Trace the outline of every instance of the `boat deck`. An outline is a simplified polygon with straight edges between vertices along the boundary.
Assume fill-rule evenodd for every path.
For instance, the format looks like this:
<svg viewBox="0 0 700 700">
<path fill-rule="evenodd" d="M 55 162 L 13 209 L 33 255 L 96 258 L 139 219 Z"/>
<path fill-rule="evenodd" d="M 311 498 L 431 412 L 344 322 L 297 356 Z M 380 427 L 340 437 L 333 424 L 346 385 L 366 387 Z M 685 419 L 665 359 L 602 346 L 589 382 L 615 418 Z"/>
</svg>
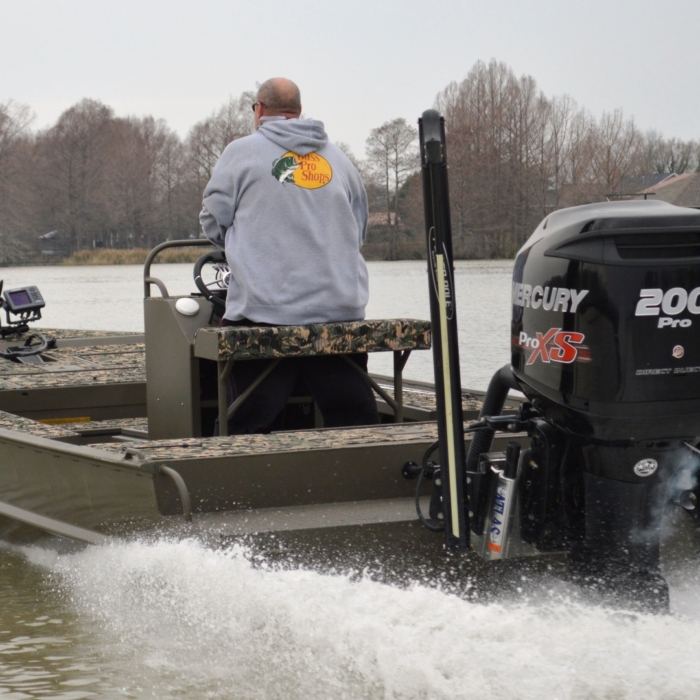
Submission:
<svg viewBox="0 0 700 700">
<path fill-rule="evenodd" d="M 57 347 L 42 353 L 43 363 L 23 364 L 0 360 L 0 390 L 5 391 L 102 384 L 145 382 L 145 348 L 142 334 L 122 334 L 94 331 L 85 331 L 41 330 L 46 335 L 56 338 Z M 130 335 L 139 342 L 128 343 Z M 68 345 L 67 343 L 78 343 L 78 345 Z"/>
<path fill-rule="evenodd" d="M 437 424 L 432 422 L 424 422 L 346 428 L 316 429 L 278 432 L 269 434 L 239 435 L 203 439 L 199 438 L 131 442 L 120 445 L 115 443 L 100 445 L 100 448 L 123 453 L 128 449 L 135 450 L 142 459 L 157 461 L 163 460 L 174 461 L 185 459 L 268 454 L 313 451 L 377 445 L 389 446 L 396 443 L 413 442 L 429 442 L 437 440 Z"/>
<path fill-rule="evenodd" d="M 44 334 L 57 338 L 57 347 L 41 354 L 46 362 L 25 364 L 0 361 L 0 392 L 6 396 L 16 395 L 27 396 L 26 392 L 47 389 L 144 384 L 146 380 L 145 351 L 143 336 L 139 334 L 41 329 Z M 408 421 L 429 421 L 436 419 L 436 398 L 431 386 L 425 383 L 405 380 L 403 389 L 404 415 Z M 129 428 L 147 434 L 147 425 L 144 418 L 123 424 L 100 420 L 100 425 L 87 425 L 91 416 L 81 416 L 81 424 L 71 429 L 66 425 L 61 428 L 43 428 L 22 423 L 22 429 L 36 435 L 65 437 L 103 428 Z M 483 394 L 466 390 L 461 394 L 465 420 L 474 420 L 482 407 Z M 379 385 L 393 398 L 393 381 L 391 377 L 375 376 Z M 0 410 L 22 414 L 13 401 L 8 406 L 0 396 Z M 380 414 L 391 416 L 393 411 L 381 398 L 377 397 Z M 4 415 L 0 420 L 4 426 L 13 420 Z M 67 416 L 59 420 L 68 423 L 71 419 Z M 38 420 L 44 420 L 43 416 L 37 415 Z"/>
<path fill-rule="evenodd" d="M 0 473 L 0 490 L 4 495 L 4 517 L 85 542 L 110 534 L 177 525 L 186 511 L 226 533 L 275 532 L 305 529 L 326 530 L 343 524 L 350 528 L 408 523 L 415 521 L 415 484 L 402 477 L 402 466 L 409 461 L 419 462 L 437 436 L 435 395 L 429 384 L 408 380 L 403 384 L 404 422 L 349 428 L 288 429 L 263 435 L 150 439 L 146 407 L 146 358 L 142 335 L 75 331 L 41 331 L 57 338 L 56 347 L 41 354 L 46 362 L 21 364 L 0 360 L 0 443 L 7 468 Z M 462 395 L 465 422 L 473 421 L 482 407 L 482 394 L 466 391 Z M 389 395 L 393 392 L 393 377 L 374 377 Z M 392 409 L 381 399 L 377 401 L 386 421 L 393 421 Z M 495 449 L 505 447 L 496 439 Z"/>
</svg>

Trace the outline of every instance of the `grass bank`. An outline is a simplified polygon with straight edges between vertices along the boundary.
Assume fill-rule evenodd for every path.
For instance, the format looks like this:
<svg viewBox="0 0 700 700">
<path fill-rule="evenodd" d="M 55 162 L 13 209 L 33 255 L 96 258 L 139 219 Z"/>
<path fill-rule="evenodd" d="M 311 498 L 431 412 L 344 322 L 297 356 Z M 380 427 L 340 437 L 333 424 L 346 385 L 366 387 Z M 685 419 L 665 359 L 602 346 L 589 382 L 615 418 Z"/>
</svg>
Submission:
<svg viewBox="0 0 700 700">
<path fill-rule="evenodd" d="M 146 249 L 104 249 L 97 249 L 80 251 L 62 261 L 62 265 L 128 265 L 143 264 L 150 250 Z M 204 253 L 212 250 L 212 248 L 187 247 L 167 249 L 161 252 L 156 259 L 156 263 L 193 263 Z"/>
</svg>

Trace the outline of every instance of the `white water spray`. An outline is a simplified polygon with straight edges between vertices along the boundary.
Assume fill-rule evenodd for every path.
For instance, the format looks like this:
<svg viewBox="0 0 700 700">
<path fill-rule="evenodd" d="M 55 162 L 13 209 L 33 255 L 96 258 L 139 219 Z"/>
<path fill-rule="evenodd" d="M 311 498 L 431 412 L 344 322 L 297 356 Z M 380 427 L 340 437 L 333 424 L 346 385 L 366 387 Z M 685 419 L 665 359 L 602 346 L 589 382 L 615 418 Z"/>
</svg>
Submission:
<svg viewBox="0 0 700 700">
<path fill-rule="evenodd" d="M 48 566 L 80 616 L 95 621 L 89 644 L 111 666 L 130 670 L 126 688 L 132 697 L 251 698 L 383 698 L 519 698 L 526 699 L 559 698 L 695 698 L 700 680 L 700 669 L 691 650 L 700 648 L 700 585 L 689 585 L 695 596 L 685 599 L 685 616 L 631 614 L 570 602 L 560 590 L 538 590 L 537 601 L 482 605 L 421 586 L 403 590 L 366 580 L 352 582 L 347 577 L 322 575 L 309 571 L 278 571 L 253 566 L 240 550 L 212 551 L 190 541 L 93 547 L 78 554 L 58 556 L 34 549 L 27 553 L 34 562 Z"/>
</svg>

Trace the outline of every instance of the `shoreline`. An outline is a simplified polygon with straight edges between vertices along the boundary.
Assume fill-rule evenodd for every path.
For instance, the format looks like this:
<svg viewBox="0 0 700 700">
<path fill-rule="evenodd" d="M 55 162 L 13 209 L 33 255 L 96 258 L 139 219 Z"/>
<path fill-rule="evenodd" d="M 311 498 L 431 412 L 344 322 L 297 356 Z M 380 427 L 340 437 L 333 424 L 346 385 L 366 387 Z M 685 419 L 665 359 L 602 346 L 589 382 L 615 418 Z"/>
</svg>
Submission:
<svg viewBox="0 0 700 700">
<path fill-rule="evenodd" d="M 29 260 L 8 262 L 0 264 L 0 269 L 4 267 L 56 266 L 140 265 L 144 264 L 150 249 L 98 249 L 80 251 L 66 258 L 57 259 L 43 256 Z M 201 248 L 180 248 L 166 249 L 160 253 L 155 264 L 170 264 L 193 263 L 202 255 L 212 249 L 206 246 Z M 425 256 L 408 255 L 400 257 L 395 260 L 388 260 L 385 256 L 373 254 L 374 250 L 362 253 L 366 262 L 376 262 L 380 261 L 389 262 L 425 260 Z M 455 257 L 454 260 L 494 260 L 503 258 L 463 258 Z"/>
<path fill-rule="evenodd" d="M 62 258 L 51 256 L 38 256 L 34 258 L 20 261 L 5 262 L 0 264 L 0 268 L 7 267 L 49 266 L 53 267 L 72 266 L 143 265 L 151 249 L 97 249 L 80 251 L 68 257 Z M 203 248 L 184 248 L 166 249 L 160 253 L 155 264 L 166 264 L 193 263 L 203 254 L 210 251 L 210 247 L 203 244 Z"/>
</svg>

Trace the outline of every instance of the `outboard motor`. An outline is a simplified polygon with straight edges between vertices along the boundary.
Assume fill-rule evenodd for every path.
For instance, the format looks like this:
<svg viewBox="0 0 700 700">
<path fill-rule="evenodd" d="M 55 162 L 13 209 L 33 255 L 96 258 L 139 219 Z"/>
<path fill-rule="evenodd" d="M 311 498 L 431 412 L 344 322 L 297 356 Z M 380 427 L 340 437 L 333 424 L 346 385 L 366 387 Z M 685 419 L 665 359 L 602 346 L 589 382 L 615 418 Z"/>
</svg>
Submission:
<svg viewBox="0 0 700 700">
<path fill-rule="evenodd" d="M 406 478 L 417 478 L 416 507 L 419 518 L 430 530 L 444 532 L 446 548 L 474 550 L 490 561 L 559 551 L 569 553 L 572 578 L 644 607 L 666 610 L 669 591 L 660 569 L 661 520 L 669 505 L 690 511 L 697 523 L 700 419 L 700 211 L 656 201 L 627 201 L 587 205 L 552 212 L 537 228 L 515 258 L 512 289 L 511 364 L 500 369 L 491 380 L 478 422 L 465 427 L 462 420 L 456 320 L 444 118 L 428 109 L 419 122 L 439 440 L 428 449 L 421 465 L 406 463 L 401 471 Z M 515 415 L 501 415 L 509 390 L 520 390 L 526 398 Z M 433 478 L 429 522 L 419 506 L 423 478 Z M 491 452 L 495 432 L 514 434 L 504 452 Z M 460 451 L 465 431 L 474 433 L 466 460 Z M 439 447 L 439 465 L 430 460 Z"/>
<path fill-rule="evenodd" d="M 511 367 L 500 370 L 491 383 L 482 416 L 491 429 L 477 432 L 466 462 L 472 542 L 488 559 L 551 551 L 570 551 L 573 574 L 586 580 L 606 583 L 615 592 L 626 587 L 652 605 L 667 606 L 668 590 L 659 568 L 660 528 L 663 511 L 671 502 L 693 511 L 697 502 L 697 443 L 700 432 L 700 212 L 657 201 L 627 201 L 580 206 L 551 213 L 538 227 L 516 257 L 512 291 Z M 495 423 L 509 389 L 518 387 L 528 399 L 518 417 L 511 417 L 510 429 L 526 429 L 531 444 L 518 455 L 489 453 Z"/>
</svg>

